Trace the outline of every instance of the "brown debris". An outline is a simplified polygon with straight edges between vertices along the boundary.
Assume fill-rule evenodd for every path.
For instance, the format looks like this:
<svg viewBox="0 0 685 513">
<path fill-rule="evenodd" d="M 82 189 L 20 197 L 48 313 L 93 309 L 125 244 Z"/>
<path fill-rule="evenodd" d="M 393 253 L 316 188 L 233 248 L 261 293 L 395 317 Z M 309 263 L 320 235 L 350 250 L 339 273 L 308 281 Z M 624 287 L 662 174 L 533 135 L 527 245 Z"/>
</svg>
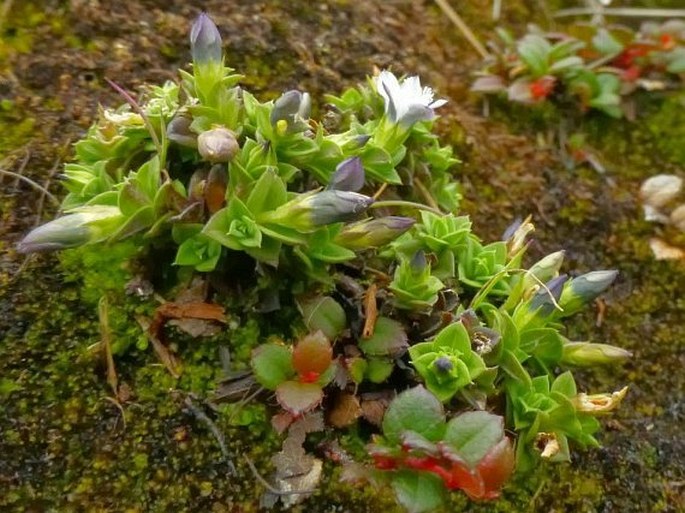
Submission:
<svg viewBox="0 0 685 513">
<path fill-rule="evenodd" d="M 375 283 L 372 283 L 367 290 L 364 297 L 364 307 L 365 321 L 362 334 L 362 338 L 369 338 L 374 334 L 375 325 L 378 315 L 376 299 L 377 287 Z"/>
</svg>

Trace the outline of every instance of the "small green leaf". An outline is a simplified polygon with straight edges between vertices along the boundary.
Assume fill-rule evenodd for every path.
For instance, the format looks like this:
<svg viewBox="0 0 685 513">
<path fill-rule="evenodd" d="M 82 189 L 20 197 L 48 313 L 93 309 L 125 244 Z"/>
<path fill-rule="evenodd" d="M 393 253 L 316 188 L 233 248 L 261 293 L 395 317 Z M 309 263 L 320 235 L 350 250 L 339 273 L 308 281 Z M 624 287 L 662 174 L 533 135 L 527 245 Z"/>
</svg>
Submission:
<svg viewBox="0 0 685 513">
<path fill-rule="evenodd" d="M 420 385 L 401 393 L 390 403 L 383 420 L 383 432 L 386 438 L 392 443 L 400 443 L 402 432 L 410 430 L 418 433 L 431 441 L 437 441 L 441 439 L 445 428 L 445 418 L 442 403 L 431 393 Z"/>
<path fill-rule="evenodd" d="M 433 510 L 437 508 L 443 504 L 445 489 L 443 483 L 439 477 L 432 473 L 403 470 L 394 474 L 391 481 L 394 492 L 399 503 L 410 513 L 421 513 Z"/>
<path fill-rule="evenodd" d="M 365 367 L 365 378 L 372 383 L 383 383 L 391 374 L 395 367 L 394 362 L 381 358 L 369 358 Z"/>
<path fill-rule="evenodd" d="M 444 442 L 452 446 L 467 463 L 474 468 L 485 455 L 496 445 L 500 442 L 504 435 L 504 425 L 502 417 L 483 411 L 474 411 L 464 413 L 452 419 L 447 425 L 444 437 Z"/>
<path fill-rule="evenodd" d="M 311 410 L 317 406 L 323 398 L 323 392 L 319 384 L 313 383 L 304 383 L 293 381 L 285 381 L 276 388 L 276 396 L 279 403 L 282 407 L 292 414 L 296 416 Z"/>
<path fill-rule="evenodd" d="M 283 382 L 293 377 L 295 373 L 292 363 L 292 354 L 289 348 L 275 344 L 265 344 L 256 348 L 252 353 L 251 364 L 255 377 L 259 383 L 267 389 L 274 390 Z"/>
<path fill-rule="evenodd" d="M 310 332 L 322 331 L 327 338 L 332 341 L 346 328 L 347 321 L 345 312 L 340 304 L 331 297 L 327 296 L 319 296 L 312 299 L 302 301 L 298 303 L 306 326 Z"/>
<path fill-rule="evenodd" d="M 360 340 L 359 347 L 365 355 L 372 356 L 386 356 L 392 358 L 398 358 L 404 354 L 409 346 L 407 340 L 407 336 L 402 325 L 398 322 L 386 317 L 379 317 L 376 322 L 374 332 L 370 338 Z"/>
</svg>

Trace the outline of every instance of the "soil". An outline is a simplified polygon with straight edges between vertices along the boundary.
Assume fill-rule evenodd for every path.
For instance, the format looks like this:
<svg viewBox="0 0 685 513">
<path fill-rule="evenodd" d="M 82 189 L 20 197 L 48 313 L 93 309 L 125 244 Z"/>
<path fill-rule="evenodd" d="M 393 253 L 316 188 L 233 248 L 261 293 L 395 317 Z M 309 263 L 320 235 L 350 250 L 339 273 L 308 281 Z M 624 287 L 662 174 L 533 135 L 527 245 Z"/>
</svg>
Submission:
<svg viewBox="0 0 685 513">
<path fill-rule="evenodd" d="M 508 485 L 499 502 L 475 506 L 456 494 L 446 511 L 685 512 L 685 401 L 685 263 L 654 260 L 647 242 L 658 230 L 642 220 L 637 194 L 642 179 L 661 172 L 684 173 L 685 96 L 671 96 L 643 102 L 639 119 L 632 123 L 590 116 L 578 122 L 608 170 L 603 174 L 582 166 L 571 169 L 561 159 L 554 137 L 562 127 L 558 118 L 492 104 L 490 117 L 482 117 L 482 105 L 468 94 L 471 72 L 478 67 L 479 58 L 432 1 L 393 0 L 183 1 L 25 0 L 3 3 L 8 9 L 0 21 L 0 170 L 22 175 L 61 197 L 58 172 L 97 113 L 97 105 L 121 104 L 105 77 L 134 92 L 141 84 L 173 79 L 189 59 L 187 37 L 190 23 L 202 7 L 212 15 L 223 35 L 230 65 L 246 75 L 245 86 L 266 99 L 292 88 L 307 90 L 322 104 L 322 96 L 363 80 L 376 67 L 417 75 L 451 101 L 441 110 L 440 131 L 463 162 L 456 170 L 464 184 L 464 211 L 472 216 L 477 234 L 494 241 L 514 218 L 532 214 L 537 230 L 530 260 L 563 247 L 571 273 L 603 268 L 619 268 L 621 278 L 604 299 L 605 309 L 587 312 L 571 324 L 569 337 L 611 343 L 634 351 L 627 365 L 580 374 L 583 390 L 614 390 L 630 383 L 630 392 L 620 411 L 606 420 L 601 449 L 575 453 L 572 464 L 547 466 Z M 246 453 L 267 474 L 269 456 L 279 445 L 266 423 L 252 422 L 249 428 L 217 419 L 238 474 L 232 476 L 215 436 L 188 406 L 179 390 L 203 391 L 214 377 L 207 367 L 220 367 L 217 349 L 180 344 L 181 357 L 198 364 L 178 383 L 159 366 L 151 350 L 131 350 L 116 360 L 120 379 L 131 391 L 121 410 L 111 399 L 103 365 L 87 348 L 99 339 L 97 311 L 70 263 L 53 255 L 24 259 L 13 247 L 27 230 L 57 213 L 52 199 L 23 180 L 2 172 L 0 182 L 0 511 L 256 511 L 261 488 L 241 455 Z M 321 489 L 292 511 L 397 511 L 388 492 L 341 485 L 335 465 L 327 463 Z M 520 33 L 528 21 L 547 23 L 546 14 L 562 2 L 503 1 L 503 24 Z M 492 36 L 495 24 L 490 18 L 490 1 L 472 0 L 460 12 L 483 41 Z M 107 289 L 122 270 L 115 268 L 90 278 L 90 290 Z M 674 1 L 628 3 L 662 7 L 680 5 Z M 257 407 L 245 424 L 265 413 Z M 239 333 L 249 338 L 250 326 Z"/>
</svg>

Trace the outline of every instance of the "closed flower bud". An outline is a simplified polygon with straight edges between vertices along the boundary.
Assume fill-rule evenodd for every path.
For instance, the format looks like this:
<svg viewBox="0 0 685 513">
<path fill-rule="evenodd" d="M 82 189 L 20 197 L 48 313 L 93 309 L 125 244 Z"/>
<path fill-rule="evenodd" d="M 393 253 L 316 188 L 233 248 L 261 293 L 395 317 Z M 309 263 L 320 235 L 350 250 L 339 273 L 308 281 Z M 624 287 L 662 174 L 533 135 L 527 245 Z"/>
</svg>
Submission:
<svg viewBox="0 0 685 513">
<path fill-rule="evenodd" d="M 220 34 L 216 26 L 206 13 L 201 13 L 193 24 L 190 36 L 191 50 L 193 61 L 196 65 L 203 64 L 209 62 L 220 62 L 222 59 L 222 42 Z"/>
<path fill-rule="evenodd" d="M 22 253 L 45 252 L 65 249 L 99 241 L 109 235 L 107 227 L 118 227 L 123 217 L 118 207 L 112 206 L 93 206 L 85 207 L 80 211 L 57 218 L 33 230 L 18 244 L 17 249 Z M 100 226 L 95 225 L 100 222 Z"/>
<path fill-rule="evenodd" d="M 221 163 L 230 161 L 239 150 L 239 145 L 233 132 L 226 128 L 222 127 L 218 127 L 205 131 L 197 137 L 198 150 L 203 159 L 213 163 Z"/>
<path fill-rule="evenodd" d="M 283 225 L 304 232 L 312 231 L 321 226 L 334 223 L 350 221 L 366 211 L 373 202 L 373 198 L 353 192 L 332 190 L 325 190 L 318 193 L 302 194 L 278 208 L 274 211 L 263 216 L 263 221 Z"/>
<path fill-rule="evenodd" d="M 598 414 L 607 413 L 616 409 L 626 395 L 629 387 L 626 387 L 616 392 L 611 393 L 595 394 L 590 395 L 583 393 L 578 394 L 572 401 L 577 411 L 592 414 Z"/>
<path fill-rule="evenodd" d="M 363 187 L 365 179 L 365 175 L 360 157 L 351 157 L 342 161 L 336 168 L 326 189 L 333 190 L 348 191 L 357 192 Z"/>
<path fill-rule="evenodd" d="M 661 174 L 652 177 L 643 182 L 640 191 L 640 196 L 643 202 L 647 205 L 658 209 L 664 206 L 678 195 L 682 189 L 683 181 L 680 177 L 673 175 L 665 174 Z"/>
<path fill-rule="evenodd" d="M 531 266 L 528 272 L 540 281 L 544 282 L 548 281 L 557 276 L 560 268 L 564 261 L 565 252 L 561 250 L 546 256 Z"/>
<path fill-rule="evenodd" d="M 307 122 L 311 109 L 311 99 L 309 93 L 302 93 L 296 90 L 292 90 L 285 93 L 274 102 L 274 106 L 270 116 L 270 121 L 273 127 L 279 127 L 285 121 L 285 131 L 290 132 L 302 131 L 308 129 Z"/>
<path fill-rule="evenodd" d="M 548 281 L 545 286 L 540 288 L 530 301 L 530 310 L 544 317 L 549 315 L 556 309 L 554 302 L 558 302 L 563 292 L 565 283 L 568 279 L 568 275 L 561 275 Z"/>
<path fill-rule="evenodd" d="M 189 129 L 192 122 L 192 119 L 186 116 L 178 115 L 172 119 L 170 123 L 167 126 L 167 135 L 168 139 L 180 145 L 194 148 L 197 147 L 197 135 Z"/>
<path fill-rule="evenodd" d="M 566 342 L 563 347 L 563 355 L 560 363 L 579 366 L 587 366 L 614 363 L 618 361 L 626 360 L 632 356 L 631 352 L 621 348 L 607 344 L 584 342 Z"/>
<path fill-rule="evenodd" d="M 358 250 L 381 247 L 391 242 L 403 233 L 410 229 L 415 223 L 415 219 L 396 216 L 382 217 L 384 218 L 368 219 L 345 226 L 335 238 L 335 242 L 340 245 L 349 249 Z"/>
<path fill-rule="evenodd" d="M 452 371 L 454 367 L 454 365 L 450 358 L 445 356 L 441 356 L 434 361 L 433 366 L 435 371 L 439 373 L 448 373 Z"/>
<path fill-rule="evenodd" d="M 564 315 L 569 315 L 579 310 L 586 304 L 592 301 L 605 291 L 614 281 L 618 275 L 618 271 L 614 270 L 602 270 L 600 271 L 594 271 L 580 276 L 571 280 L 563 292 L 559 302 L 564 311 Z"/>
<path fill-rule="evenodd" d="M 523 221 L 524 222 L 517 221 L 510 226 L 505 232 L 503 238 L 507 243 L 507 251 L 508 255 L 512 256 L 519 252 L 526 244 L 526 239 L 529 234 L 534 231 L 534 226 L 530 221 L 530 216 Z"/>
</svg>

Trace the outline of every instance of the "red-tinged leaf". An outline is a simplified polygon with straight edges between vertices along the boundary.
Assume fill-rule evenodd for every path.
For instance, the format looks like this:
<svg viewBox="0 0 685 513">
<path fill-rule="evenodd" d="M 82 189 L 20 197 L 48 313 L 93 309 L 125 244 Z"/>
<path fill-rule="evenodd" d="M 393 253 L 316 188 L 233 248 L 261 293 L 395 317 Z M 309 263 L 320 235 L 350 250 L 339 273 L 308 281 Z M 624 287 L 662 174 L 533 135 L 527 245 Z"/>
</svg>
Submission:
<svg viewBox="0 0 685 513">
<path fill-rule="evenodd" d="M 297 373 L 307 381 L 312 382 L 317 380 L 319 375 L 325 372 L 330 366 L 332 362 L 332 348 L 329 341 L 321 331 L 306 336 L 298 342 L 293 351 L 292 360 L 293 366 Z"/>
<path fill-rule="evenodd" d="M 293 415 L 288 412 L 282 412 L 276 414 L 272 416 L 271 421 L 272 426 L 278 434 L 282 434 L 292 424 L 295 419 Z"/>
<path fill-rule="evenodd" d="M 304 383 L 293 381 L 285 381 L 276 388 L 276 396 L 279 403 L 282 407 L 293 415 L 298 416 L 313 409 L 320 403 L 323 398 L 323 391 L 319 385 L 312 383 Z"/>
<path fill-rule="evenodd" d="M 477 468 L 482 478 L 485 485 L 485 493 L 483 498 L 488 499 L 494 499 L 498 497 L 500 489 L 510 477 L 513 472 L 515 464 L 515 454 L 511 442 L 508 438 L 504 438 L 482 459 Z"/>
</svg>

